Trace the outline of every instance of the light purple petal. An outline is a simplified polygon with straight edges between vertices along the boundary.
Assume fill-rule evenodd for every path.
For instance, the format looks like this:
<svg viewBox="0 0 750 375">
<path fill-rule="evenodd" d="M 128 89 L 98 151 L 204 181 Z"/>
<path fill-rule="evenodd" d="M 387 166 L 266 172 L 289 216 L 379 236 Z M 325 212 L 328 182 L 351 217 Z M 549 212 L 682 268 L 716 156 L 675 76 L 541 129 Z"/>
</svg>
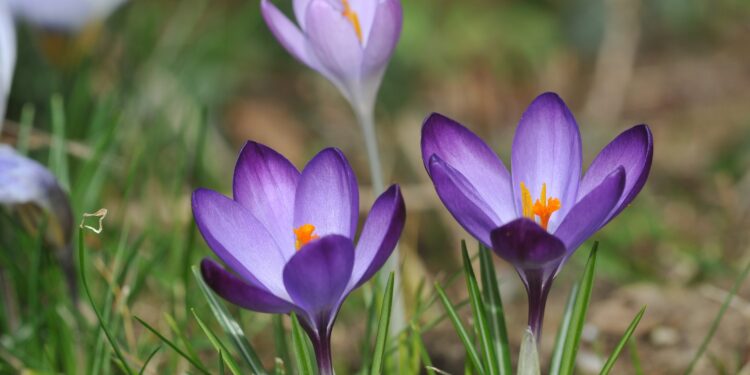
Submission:
<svg viewBox="0 0 750 375">
<path fill-rule="evenodd" d="M 363 56 L 363 49 L 352 24 L 341 13 L 325 0 L 311 0 L 306 13 L 306 33 L 311 47 L 320 63 L 330 72 L 345 84 L 356 82 L 360 75 Z"/>
<path fill-rule="evenodd" d="M 281 45 L 293 56 L 298 60 L 312 68 L 317 70 L 317 65 L 314 59 L 311 59 L 308 53 L 308 48 L 305 36 L 296 25 L 275 6 L 268 0 L 261 0 L 261 12 L 264 19 L 269 28 Z"/>
<path fill-rule="evenodd" d="M 216 192 L 205 189 L 198 189 L 193 193 L 192 202 L 193 213 L 198 227 L 208 245 L 230 268 L 248 281 L 256 280 L 274 294 L 284 299 L 288 299 L 281 275 L 285 263 L 285 259 L 273 238 L 260 222 L 246 209 L 238 203 Z"/>
<path fill-rule="evenodd" d="M 507 222 L 517 217 L 510 175 L 503 163 L 488 145 L 468 129 L 456 122 L 440 114 L 434 113 L 423 122 L 421 143 L 422 155 L 425 166 L 429 172 L 428 164 L 433 154 L 437 156 L 465 177 L 468 182 L 476 191 L 479 197 L 486 205 L 490 207 L 501 222 Z"/>
<path fill-rule="evenodd" d="M 236 305 L 253 311 L 269 313 L 289 313 L 294 307 L 291 303 L 280 298 L 274 295 L 260 285 L 250 283 L 228 272 L 215 262 L 207 258 L 201 262 L 201 274 L 206 283 L 220 296 L 226 300 Z"/>
<path fill-rule="evenodd" d="M 604 225 L 609 214 L 615 206 L 622 194 L 625 183 L 625 172 L 623 167 L 619 167 L 603 180 L 600 185 L 594 188 L 571 209 L 554 234 L 565 243 L 569 256 L 589 237 Z"/>
<path fill-rule="evenodd" d="M 643 187 L 649 174 L 653 156 L 653 138 L 650 130 L 647 125 L 638 125 L 622 133 L 611 142 L 597 155 L 581 181 L 578 194 L 579 200 L 601 183 L 601 181 L 619 167 L 624 167 L 625 173 L 625 186 L 621 197 L 617 204 L 610 213 L 607 219 L 609 221 L 622 211 L 635 197 Z"/>
<path fill-rule="evenodd" d="M 233 183 L 234 199 L 247 209 L 254 217 L 258 219 L 273 237 L 287 261 L 295 252 L 293 227 L 294 207 L 295 194 L 300 174 L 296 168 L 283 156 L 267 146 L 254 142 L 247 142 L 240 153 L 235 169 Z"/>
<path fill-rule="evenodd" d="M 351 239 L 337 235 L 329 235 L 313 241 L 302 247 L 289 261 L 283 271 L 283 277 L 288 293 L 297 306 L 306 312 L 311 324 L 322 330 L 321 323 L 330 324 L 342 300 L 351 276 L 354 259 L 354 247 Z"/>
<path fill-rule="evenodd" d="M 2 129 L 2 123 L 5 118 L 5 111 L 16 62 L 17 47 L 15 27 L 14 22 L 7 4 L 0 1 L 0 132 Z"/>
<path fill-rule="evenodd" d="M 464 175 L 446 163 L 438 155 L 433 155 L 429 164 L 428 170 L 438 195 L 445 206 L 464 229 L 487 246 L 491 245 L 490 236 L 490 231 L 499 226 L 501 222 L 493 210 L 482 198 L 479 193 Z"/>
<path fill-rule="evenodd" d="M 308 7 L 311 0 L 293 0 L 293 8 L 296 20 L 302 31 L 306 30 L 306 12 Z"/>
<path fill-rule="evenodd" d="M 555 93 L 545 93 L 536 98 L 523 115 L 517 128 L 512 148 L 512 184 L 518 217 L 522 214 L 520 183 L 523 182 L 529 190 L 534 201 L 540 197 L 542 184 L 546 182 L 547 196 L 559 199 L 563 207 L 551 216 L 548 228 L 553 233 L 562 219 L 575 203 L 581 172 L 582 156 L 580 135 L 577 124 L 572 114 L 563 101 Z"/>
<path fill-rule="evenodd" d="M 519 270 L 555 269 L 565 254 L 565 247 L 562 241 L 548 232 L 532 220 L 525 218 L 519 218 L 492 231 L 491 235 L 493 251 L 502 258 L 510 263 Z"/>
<path fill-rule="evenodd" d="M 403 230 L 406 215 L 404 201 L 398 185 L 393 185 L 377 198 L 364 225 L 356 247 L 352 276 L 347 289 L 351 290 L 357 288 L 368 280 L 382 267 L 393 251 Z"/>
<path fill-rule="evenodd" d="M 9 5 L 16 16 L 24 19 L 37 26 L 70 32 L 76 32 L 93 22 L 103 20 L 123 4 L 126 0 L 100 0 L 96 1 L 86 0 L 8 0 Z"/>
<path fill-rule="evenodd" d="M 385 0 L 348 0 L 351 8 L 357 16 L 360 24 L 363 40 L 367 41 L 371 32 L 375 18 L 377 13 L 376 9 Z M 333 1 L 341 2 L 341 0 L 335 0 Z"/>
<path fill-rule="evenodd" d="M 362 73 L 365 78 L 382 74 L 398 42 L 402 26 L 402 8 L 399 0 L 383 0 L 379 1 L 365 0 L 352 0 L 352 8 L 357 4 L 378 4 L 376 9 L 373 5 L 370 12 L 374 13 L 374 20 L 371 16 L 370 26 L 363 23 L 363 36 L 365 44 Z M 360 16 L 360 21 L 364 18 Z"/>
<path fill-rule="evenodd" d="M 298 186 L 295 199 L 294 227 L 297 228 L 305 224 L 310 224 L 316 227 L 314 234 L 321 237 L 331 234 L 338 234 L 353 239 L 357 228 L 358 217 L 359 197 L 358 187 L 355 175 L 345 157 L 339 149 L 329 148 L 320 152 L 307 164 L 302 173 Z"/>
</svg>

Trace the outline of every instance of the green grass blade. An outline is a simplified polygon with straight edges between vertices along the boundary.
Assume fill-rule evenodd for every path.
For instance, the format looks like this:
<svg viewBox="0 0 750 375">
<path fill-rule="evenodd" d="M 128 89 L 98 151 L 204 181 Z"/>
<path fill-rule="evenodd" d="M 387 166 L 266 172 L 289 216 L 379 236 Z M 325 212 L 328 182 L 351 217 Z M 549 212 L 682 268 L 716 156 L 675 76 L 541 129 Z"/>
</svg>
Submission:
<svg viewBox="0 0 750 375">
<path fill-rule="evenodd" d="M 200 318 L 197 314 L 194 309 L 191 308 L 191 311 L 194 317 L 216 351 L 218 351 L 226 364 L 234 375 L 242 375 L 238 365 L 229 353 L 230 353 L 226 347 L 218 338 L 215 334 Z"/>
<path fill-rule="evenodd" d="M 287 366 L 291 363 L 290 358 L 287 336 L 286 332 L 284 328 L 283 321 L 284 315 L 279 314 L 275 314 L 273 318 L 274 342 L 276 351 L 276 357 L 281 361 L 284 366 Z M 275 368 L 278 369 L 278 364 Z M 275 370 L 276 373 L 279 370 Z"/>
<path fill-rule="evenodd" d="M 381 374 L 383 366 L 385 350 L 388 339 L 392 305 L 393 301 L 394 273 L 391 271 L 382 302 L 378 328 L 376 338 L 376 344 L 374 350 L 374 354 L 370 370 L 370 375 L 376 375 Z"/>
<path fill-rule="evenodd" d="M 17 149 L 20 154 L 25 155 L 28 153 L 30 140 L 34 121 L 35 113 L 35 109 L 33 105 L 28 103 L 23 106 L 20 121 L 20 126 L 17 144 Z"/>
<path fill-rule="evenodd" d="M 640 359 L 638 354 L 638 350 L 636 340 L 631 340 L 628 342 L 631 361 L 633 367 L 635 375 L 643 375 L 644 373 L 642 368 Z"/>
<path fill-rule="evenodd" d="M 78 246 L 79 266 L 79 270 L 81 281 L 90 304 L 95 313 L 99 325 L 113 349 L 123 368 L 127 374 L 135 374 L 129 366 L 124 356 L 114 338 L 111 334 L 103 319 L 101 314 L 95 303 L 90 291 L 87 278 L 86 277 L 84 241 L 84 229 L 80 228 L 78 234 Z"/>
<path fill-rule="evenodd" d="M 685 375 L 691 374 L 696 364 L 706 350 L 720 323 L 732 300 L 737 293 L 740 287 L 744 282 L 750 272 L 750 264 L 749 262 L 738 276 L 730 292 L 726 297 L 719 310 L 716 317 L 713 321 L 709 330 L 691 361 L 685 372 Z"/>
<path fill-rule="evenodd" d="M 163 335 L 157 330 L 150 325 L 139 317 L 133 317 L 147 329 L 159 338 L 159 339 L 170 347 L 182 357 L 184 358 L 203 374 L 210 375 L 210 373 L 197 359 L 193 358 L 182 350 L 173 342 L 167 338 Z"/>
<path fill-rule="evenodd" d="M 635 317 L 628 327 L 623 336 L 604 365 L 599 375 L 604 375 L 609 374 L 618 357 L 620 353 L 627 343 L 631 337 L 637 327 L 645 312 L 647 306 L 644 306 Z"/>
<path fill-rule="evenodd" d="M 580 340 L 592 292 L 597 251 L 598 246 L 598 242 L 595 242 L 590 253 L 580 284 L 576 297 L 569 329 L 565 339 L 561 363 L 561 369 L 560 374 L 565 375 L 571 375 L 574 373 L 575 361 L 580 344 Z"/>
<path fill-rule="evenodd" d="M 150 362 L 155 356 L 162 346 L 158 345 L 148 356 L 145 361 L 138 374 L 141 375 L 144 373 L 148 366 Z"/>
<path fill-rule="evenodd" d="M 192 271 L 202 293 L 208 302 L 212 312 L 224 331 L 230 338 L 242 357 L 251 369 L 254 374 L 264 375 L 266 372 L 257 354 L 248 341 L 239 325 L 229 314 L 225 307 L 216 297 L 213 292 L 205 283 L 197 267 L 193 265 Z"/>
<path fill-rule="evenodd" d="M 316 375 L 316 366 L 312 357 L 311 351 L 308 343 L 308 339 L 303 330 L 295 313 L 291 313 L 292 327 L 292 333 L 295 358 L 295 363 L 300 374 L 305 375 Z"/>
<path fill-rule="evenodd" d="M 513 374 L 506 322 L 504 315 L 504 310 L 491 251 L 480 244 L 479 248 L 480 270 L 482 282 L 482 290 L 488 322 L 492 333 L 492 337 L 499 363 L 500 374 L 505 375 L 509 375 Z"/>
<path fill-rule="evenodd" d="M 567 336 L 570 326 L 573 314 L 573 309 L 575 304 L 575 300 L 578 290 L 578 285 L 577 283 L 572 286 L 566 305 L 563 316 L 557 334 L 550 365 L 549 375 L 559 375 L 561 370 L 562 356 L 565 345 L 565 339 Z"/>
<path fill-rule="evenodd" d="M 500 370 L 490 325 L 487 320 L 486 310 L 480 289 L 478 285 L 468 252 L 465 241 L 461 242 L 464 272 L 474 319 L 474 323 L 478 334 L 482 351 L 484 363 L 484 367 L 489 375 L 498 375 Z"/>
<path fill-rule="evenodd" d="M 66 126 L 65 121 L 65 111 L 62 96 L 58 95 L 54 95 L 51 100 L 52 132 L 52 143 L 50 153 L 49 164 L 53 172 L 58 179 L 62 187 L 68 192 L 70 188 L 70 183 L 67 156 L 65 130 Z"/>
<path fill-rule="evenodd" d="M 459 337 L 463 344 L 465 349 L 470 362 L 479 374 L 485 374 L 480 357 L 474 346 L 473 341 L 468 332 L 461 322 L 459 316 L 442 288 L 439 284 L 434 284 L 439 297 L 447 313 L 448 317 L 451 321 Z"/>
</svg>

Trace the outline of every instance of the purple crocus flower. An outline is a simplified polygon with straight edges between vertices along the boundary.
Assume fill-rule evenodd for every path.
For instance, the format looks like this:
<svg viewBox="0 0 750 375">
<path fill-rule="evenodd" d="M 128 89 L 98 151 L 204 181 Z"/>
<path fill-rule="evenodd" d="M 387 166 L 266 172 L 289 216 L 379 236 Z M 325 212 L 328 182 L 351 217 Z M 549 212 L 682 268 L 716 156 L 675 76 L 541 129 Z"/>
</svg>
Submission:
<svg viewBox="0 0 750 375">
<path fill-rule="evenodd" d="M 383 75 L 400 35 L 402 23 L 402 8 L 399 0 L 293 0 L 294 13 L 297 22 L 297 26 L 268 0 L 261 0 L 261 10 L 264 18 L 271 31 L 286 50 L 300 61 L 323 75 L 337 87 L 357 111 L 364 113 L 371 112 Z"/>
<path fill-rule="evenodd" d="M 582 160 L 581 139 L 576 121 L 564 102 L 555 93 L 545 93 L 535 99 L 521 118 L 513 141 L 510 174 L 493 150 L 477 136 L 459 123 L 436 113 L 426 118 L 422 131 L 422 153 L 425 166 L 443 203 L 461 225 L 477 239 L 515 267 L 526 287 L 529 299 L 529 325 L 536 336 L 540 335 L 546 299 L 553 280 L 565 262 L 582 243 L 622 211 L 635 197 L 644 185 L 650 170 L 653 152 L 652 135 L 647 125 L 638 125 L 622 133 L 601 151 L 581 179 Z"/>
<path fill-rule="evenodd" d="M 236 275 L 229 272 L 213 261 L 205 258 L 201 265 L 202 275 L 210 287 L 226 300 L 243 308 L 266 313 L 296 313 L 314 345 L 321 374 L 332 374 L 330 339 L 333 323 L 345 297 L 375 274 L 391 254 L 403 229 L 405 217 L 405 207 L 399 187 L 394 184 L 376 199 L 356 244 L 354 240 L 358 222 L 359 198 L 357 180 L 347 160 L 339 150 L 332 148 L 326 149 L 317 154 L 300 173 L 284 156 L 261 144 L 249 141 L 241 151 L 235 168 L 232 199 L 207 189 L 197 189 L 192 196 L 193 213 L 198 227 L 209 246 Z"/>
</svg>

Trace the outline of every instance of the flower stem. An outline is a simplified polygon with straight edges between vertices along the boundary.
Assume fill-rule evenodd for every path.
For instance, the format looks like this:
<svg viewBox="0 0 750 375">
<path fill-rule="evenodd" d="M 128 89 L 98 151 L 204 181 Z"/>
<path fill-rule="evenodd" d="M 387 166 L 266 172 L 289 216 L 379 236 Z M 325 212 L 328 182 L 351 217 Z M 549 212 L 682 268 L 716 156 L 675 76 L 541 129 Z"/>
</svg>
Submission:
<svg viewBox="0 0 750 375">
<path fill-rule="evenodd" d="M 551 280 L 545 281 L 543 275 L 534 273 L 527 273 L 526 287 L 528 298 L 528 324 L 531 331 L 534 335 L 537 343 L 541 341 L 541 336 L 545 309 L 549 291 L 551 286 Z"/>
<path fill-rule="evenodd" d="M 319 336 L 315 337 L 315 345 L 313 345 L 315 350 L 317 364 L 319 372 L 319 375 L 334 375 L 331 351 L 330 333 L 326 332 L 322 332 Z"/>
<path fill-rule="evenodd" d="M 385 187 L 380 156 L 377 143 L 377 137 L 375 129 L 374 112 L 372 106 L 361 106 L 353 105 L 354 112 L 363 131 L 370 169 L 372 189 L 375 198 L 384 191 Z M 398 264 L 400 257 L 399 247 L 397 245 L 392 254 L 381 270 L 378 274 L 378 279 L 379 285 L 383 286 L 387 284 L 389 274 L 393 271 L 395 279 L 394 286 L 395 286 L 393 306 L 391 316 L 391 332 L 397 332 L 406 327 L 404 304 L 403 303 L 403 293 L 401 293 L 401 279 Z"/>
</svg>

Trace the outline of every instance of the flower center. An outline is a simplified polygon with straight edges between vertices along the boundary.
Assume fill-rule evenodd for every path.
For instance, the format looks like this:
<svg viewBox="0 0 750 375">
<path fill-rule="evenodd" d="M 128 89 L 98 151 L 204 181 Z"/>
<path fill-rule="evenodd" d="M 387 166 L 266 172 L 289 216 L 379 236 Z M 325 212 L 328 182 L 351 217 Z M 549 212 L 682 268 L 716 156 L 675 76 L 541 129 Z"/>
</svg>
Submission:
<svg viewBox="0 0 750 375">
<path fill-rule="evenodd" d="M 354 29 L 359 40 L 361 44 L 363 39 L 362 34 L 361 27 L 358 16 L 351 8 L 348 0 L 341 0 L 343 5 L 342 15 L 347 18 L 354 28 Z"/>
<path fill-rule="evenodd" d="M 295 247 L 298 252 L 302 247 L 311 241 L 320 237 L 312 233 L 315 231 L 315 226 L 308 224 L 304 224 L 299 227 L 293 230 L 295 237 Z"/>
<path fill-rule="evenodd" d="M 548 226 L 550 218 L 553 213 L 561 208 L 560 199 L 551 197 L 547 199 L 546 192 L 546 183 L 542 183 L 541 196 L 532 204 L 532 198 L 530 193 L 523 182 L 520 183 L 522 199 L 523 216 L 536 221 L 535 217 L 539 217 L 539 225 L 546 230 Z"/>
</svg>

